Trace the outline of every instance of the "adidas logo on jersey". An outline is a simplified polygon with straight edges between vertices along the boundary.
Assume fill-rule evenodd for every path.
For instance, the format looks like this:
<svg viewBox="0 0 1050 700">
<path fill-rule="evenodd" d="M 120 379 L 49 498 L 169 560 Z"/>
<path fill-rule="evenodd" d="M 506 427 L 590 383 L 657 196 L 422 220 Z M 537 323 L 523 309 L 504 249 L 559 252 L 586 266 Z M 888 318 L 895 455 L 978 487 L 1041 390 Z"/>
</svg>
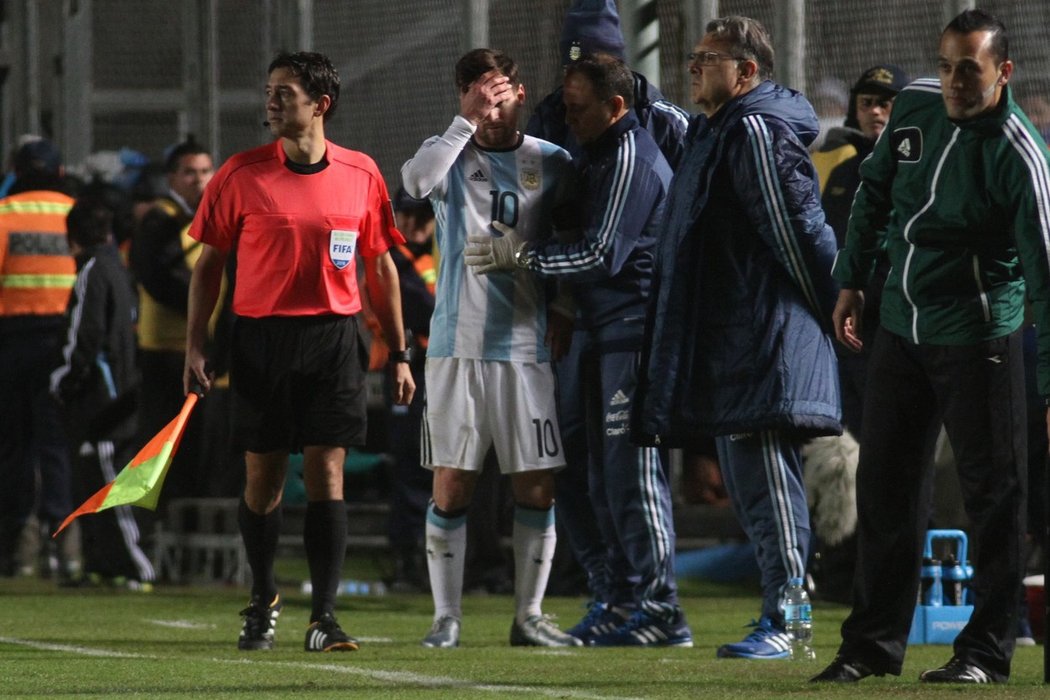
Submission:
<svg viewBox="0 0 1050 700">
<path fill-rule="evenodd" d="M 610 400 L 610 406 L 617 406 L 626 404 L 630 403 L 630 399 L 626 396 L 622 390 L 617 390 L 617 391 Z"/>
<path fill-rule="evenodd" d="M 898 153 L 905 158 L 909 158 L 911 155 L 911 143 L 909 139 L 905 138 L 900 143 L 897 147 Z"/>
<path fill-rule="evenodd" d="M 482 170 L 478 169 L 468 177 L 468 180 L 474 182 L 488 182 L 488 178 L 487 178 Z"/>
</svg>

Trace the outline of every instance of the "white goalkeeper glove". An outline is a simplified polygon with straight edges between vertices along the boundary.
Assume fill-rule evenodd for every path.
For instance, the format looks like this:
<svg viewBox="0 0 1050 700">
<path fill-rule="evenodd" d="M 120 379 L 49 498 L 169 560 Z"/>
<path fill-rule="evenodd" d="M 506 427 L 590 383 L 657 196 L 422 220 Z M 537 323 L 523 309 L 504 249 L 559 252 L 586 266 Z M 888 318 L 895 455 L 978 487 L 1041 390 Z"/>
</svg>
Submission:
<svg viewBox="0 0 1050 700">
<path fill-rule="evenodd" d="M 465 263 L 477 274 L 486 274 L 493 271 L 528 267 L 525 253 L 526 243 L 518 236 L 513 228 L 494 220 L 491 226 L 504 235 L 496 238 L 487 233 L 475 234 L 468 234 L 464 255 Z"/>
</svg>

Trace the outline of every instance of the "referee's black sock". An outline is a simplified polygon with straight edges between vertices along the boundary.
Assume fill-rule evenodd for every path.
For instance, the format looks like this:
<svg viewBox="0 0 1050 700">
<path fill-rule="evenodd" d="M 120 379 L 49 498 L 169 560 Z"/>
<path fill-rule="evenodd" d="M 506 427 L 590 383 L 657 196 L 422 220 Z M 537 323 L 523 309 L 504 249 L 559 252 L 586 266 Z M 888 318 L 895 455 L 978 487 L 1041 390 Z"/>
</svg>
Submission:
<svg viewBox="0 0 1050 700">
<path fill-rule="evenodd" d="M 238 522 L 245 548 L 248 562 L 253 578 L 251 592 L 252 597 L 258 597 L 264 604 L 269 605 L 277 594 L 277 587 L 274 572 L 274 563 L 282 519 L 280 506 L 264 516 L 251 511 L 242 496 L 238 511 Z"/>
<path fill-rule="evenodd" d="M 344 500 L 308 501 L 305 514 L 303 539 L 309 566 L 312 586 L 312 609 L 310 621 L 315 622 L 325 613 L 334 613 L 336 595 L 345 555 L 348 528 L 346 506 Z"/>
</svg>

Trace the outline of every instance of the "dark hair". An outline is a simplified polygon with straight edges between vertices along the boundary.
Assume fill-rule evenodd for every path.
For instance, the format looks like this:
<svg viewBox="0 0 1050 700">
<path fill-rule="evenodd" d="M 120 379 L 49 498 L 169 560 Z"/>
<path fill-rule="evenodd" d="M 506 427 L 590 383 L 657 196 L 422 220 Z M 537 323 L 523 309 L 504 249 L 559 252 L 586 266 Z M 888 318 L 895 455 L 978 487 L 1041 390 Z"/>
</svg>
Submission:
<svg viewBox="0 0 1050 700">
<path fill-rule="evenodd" d="M 330 106 L 323 116 L 323 120 L 327 121 L 335 113 L 339 99 L 340 85 L 339 75 L 331 61 L 326 55 L 315 52 L 280 52 L 271 62 L 268 69 L 268 74 L 279 68 L 287 68 L 299 79 L 302 87 L 312 101 L 318 101 L 322 95 L 328 95 L 331 100 Z"/>
<path fill-rule="evenodd" d="M 166 152 L 164 165 L 166 173 L 173 173 L 177 171 L 180 165 L 181 159 L 187 156 L 206 155 L 210 156 L 210 152 L 191 137 L 186 140 L 172 147 Z"/>
<path fill-rule="evenodd" d="M 112 233 L 114 213 L 112 209 L 100 198 L 89 196 L 78 198 L 69 212 L 66 219 L 67 237 L 69 241 L 85 248 L 106 243 Z"/>
<path fill-rule="evenodd" d="M 596 53 L 584 56 L 580 61 L 567 65 L 564 76 L 580 75 L 587 79 L 593 87 L 596 96 L 602 101 L 607 101 L 618 95 L 623 98 L 625 108 L 630 109 L 634 107 L 634 74 L 625 62 L 610 54 L 604 53 Z"/>
<path fill-rule="evenodd" d="M 761 23 L 754 19 L 742 16 L 728 16 L 709 21 L 704 32 L 729 43 L 731 47 L 730 53 L 736 58 L 743 60 L 752 60 L 757 63 L 759 80 L 772 79 L 774 67 L 774 51 L 769 33 Z"/>
<path fill-rule="evenodd" d="M 501 51 L 484 48 L 480 48 L 469 51 L 458 60 L 455 69 L 455 82 L 460 91 L 465 93 L 473 83 L 486 73 L 494 69 L 498 71 L 510 80 L 511 85 L 516 87 L 519 83 L 517 64 L 511 57 Z"/>
<path fill-rule="evenodd" d="M 997 17 L 981 9 L 969 9 L 961 13 L 951 20 L 941 34 L 951 31 L 960 34 L 968 34 L 979 31 L 988 31 L 992 36 L 990 50 L 998 63 L 1007 60 L 1009 56 L 1009 44 L 1006 27 Z"/>
</svg>

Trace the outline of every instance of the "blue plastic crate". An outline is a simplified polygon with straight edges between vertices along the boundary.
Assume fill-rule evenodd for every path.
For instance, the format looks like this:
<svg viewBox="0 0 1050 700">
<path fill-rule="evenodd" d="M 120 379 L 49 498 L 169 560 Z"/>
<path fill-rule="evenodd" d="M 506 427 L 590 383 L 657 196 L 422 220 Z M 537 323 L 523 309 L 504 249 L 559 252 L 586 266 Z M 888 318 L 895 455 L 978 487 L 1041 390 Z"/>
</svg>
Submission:
<svg viewBox="0 0 1050 700">
<path fill-rule="evenodd" d="M 959 633 L 968 622 L 973 612 L 973 605 L 945 605 L 937 606 L 917 604 L 913 614 L 913 620 L 907 644 L 952 644 Z M 933 542 L 939 540 L 953 540 L 956 544 L 955 548 L 956 558 L 965 564 L 967 553 L 967 536 L 962 530 L 929 530 L 927 534 L 924 552 L 924 557 L 933 557 Z"/>
</svg>

